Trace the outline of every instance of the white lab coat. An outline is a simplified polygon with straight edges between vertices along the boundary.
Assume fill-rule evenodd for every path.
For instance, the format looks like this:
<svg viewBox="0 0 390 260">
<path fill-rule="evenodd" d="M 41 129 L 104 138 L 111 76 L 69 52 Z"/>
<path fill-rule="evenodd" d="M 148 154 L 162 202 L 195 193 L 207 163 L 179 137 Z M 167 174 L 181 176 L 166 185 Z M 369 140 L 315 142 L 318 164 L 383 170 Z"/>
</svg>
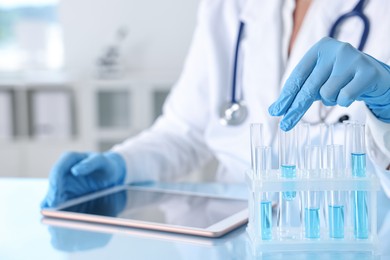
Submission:
<svg viewBox="0 0 390 260">
<path fill-rule="evenodd" d="M 225 182 L 244 181 L 244 173 L 250 163 L 249 124 L 255 122 L 262 122 L 265 126 L 265 144 L 271 144 L 272 135 L 277 132 L 279 119 L 269 116 L 268 107 L 276 100 L 285 81 L 292 70 L 309 48 L 323 37 L 327 36 L 332 24 L 342 14 L 353 9 L 358 0 L 314 0 L 308 11 L 292 50 L 288 57 L 288 48 L 293 22 L 294 0 L 275 0 L 271 1 L 251 0 L 203 0 L 200 5 L 197 25 L 190 50 L 183 70 L 164 107 L 164 113 L 151 128 L 113 148 L 125 158 L 127 169 L 127 182 L 151 180 L 166 180 L 191 171 L 202 165 L 214 157 L 219 161 L 218 180 Z M 390 1 L 382 0 L 369 1 L 364 10 L 371 22 L 370 33 L 364 51 L 385 63 L 390 63 Z M 233 58 L 240 18 L 246 24 L 240 50 L 239 89 L 249 109 L 249 116 L 241 126 L 222 126 L 219 122 L 219 111 L 221 106 L 231 98 L 231 85 Z M 390 161 L 390 125 L 379 121 L 371 114 L 368 121 L 368 152 L 381 170 L 379 174 L 390 195 L 390 173 L 383 171 Z M 356 102 L 348 108 L 336 107 L 326 119 L 327 123 L 336 122 L 341 115 L 348 114 L 352 120 L 364 120 L 365 114 L 370 112 L 362 102 Z M 357 46 L 362 31 L 360 20 L 350 19 L 342 28 L 338 38 Z M 318 104 L 314 104 L 304 116 L 308 121 L 318 120 Z"/>
</svg>

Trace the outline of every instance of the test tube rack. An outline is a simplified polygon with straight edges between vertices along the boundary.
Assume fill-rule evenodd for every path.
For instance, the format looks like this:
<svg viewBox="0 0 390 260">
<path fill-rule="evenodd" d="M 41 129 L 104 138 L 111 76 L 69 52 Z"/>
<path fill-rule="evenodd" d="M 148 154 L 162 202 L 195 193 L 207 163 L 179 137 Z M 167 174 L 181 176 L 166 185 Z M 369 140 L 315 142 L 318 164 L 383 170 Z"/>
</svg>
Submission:
<svg viewBox="0 0 390 260">
<path fill-rule="evenodd" d="M 381 186 L 375 174 L 369 174 L 365 177 L 356 178 L 350 174 L 346 174 L 341 177 L 330 177 L 324 169 L 319 177 L 313 178 L 306 178 L 304 170 L 297 170 L 297 174 L 296 178 L 290 179 L 282 178 L 280 170 L 269 170 L 265 176 L 260 177 L 255 175 L 252 169 L 246 172 L 246 181 L 249 188 L 249 218 L 247 228 L 251 247 L 254 254 L 276 251 L 364 251 L 376 252 L 377 240 L 377 192 Z M 262 219 L 261 208 L 261 194 L 265 192 L 276 195 L 280 195 L 284 192 L 295 192 L 299 200 L 296 211 L 298 212 L 301 223 L 298 227 L 292 228 L 288 231 L 291 236 L 288 238 L 281 236 L 280 226 L 278 226 L 277 216 L 280 209 L 280 203 L 274 200 L 272 202 L 272 219 L 268 220 Z M 311 192 L 309 191 L 318 192 L 322 195 L 320 214 L 323 214 L 323 220 L 320 226 L 319 234 L 319 238 L 313 239 L 305 237 L 305 225 L 303 221 L 304 216 L 302 198 L 305 192 Z M 329 234 L 329 221 L 326 214 L 327 200 L 327 193 L 335 191 L 344 192 L 347 198 L 346 203 L 346 210 L 343 217 L 345 224 L 343 238 L 331 238 Z M 368 236 L 363 239 L 358 239 L 354 233 L 354 223 L 352 210 L 353 196 L 353 192 L 364 192 L 367 194 L 368 230 Z M 262 224 L 265 220 L 270 227 L 270 233 L 267 239 L 262 239 Z"/>
</svg>

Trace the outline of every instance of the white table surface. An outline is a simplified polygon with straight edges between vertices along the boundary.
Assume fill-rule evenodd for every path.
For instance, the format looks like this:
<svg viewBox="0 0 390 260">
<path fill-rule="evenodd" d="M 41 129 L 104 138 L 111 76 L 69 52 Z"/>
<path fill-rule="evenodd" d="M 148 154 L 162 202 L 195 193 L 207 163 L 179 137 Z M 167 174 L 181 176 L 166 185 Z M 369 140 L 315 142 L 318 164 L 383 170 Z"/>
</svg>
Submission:
<svg viewBox="0 0 390 260">
<path fill-rule="evenodd" d="M 213 239 L 128 228 L 122 228 L 103 225 L 87 224 L 78 222 L 58 221 L 50 224 L 51 219 L 42 219 L 39 205 L 46 192 L 47 186 L 47 179 L 16 179 L 0 178 L 0 259 L 159 259 L 254 259 L 249 249 L 245 227 L 240 228 L 218 239 Z M 340 253 L 334 252 L 322 252 L 268 253 L 256 258 L 264 259 L 390 259 L 390 200 L 380 194 L 378 203 L 379 227 L 379 237 L 378 254 L 349 252 Z M 217 184 L 160 184 L 156 186 L 171 189 L 188 190 L 241 197 L 245 196 L 246 190 L 244 185 L 229 186 Z"/>
</svg>

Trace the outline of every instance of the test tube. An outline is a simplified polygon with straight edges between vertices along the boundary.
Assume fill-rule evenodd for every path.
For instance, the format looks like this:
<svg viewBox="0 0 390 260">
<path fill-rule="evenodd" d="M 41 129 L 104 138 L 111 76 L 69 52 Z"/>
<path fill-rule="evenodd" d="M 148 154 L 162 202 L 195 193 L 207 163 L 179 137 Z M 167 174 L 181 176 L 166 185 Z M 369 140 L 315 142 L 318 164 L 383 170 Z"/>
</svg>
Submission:
<svg viewBox="0 0 390 260">
<path fill-rule="evenodd" d="M 255 148 L 258 147 L 263 146 L 263 127 L 261 123 L 252 123 L 250 126 L 250 134 L 251 154 L 251 167 L 254 173 L 256 174 L 256 169 L 255 162 L 256 164 L 255 153 Z"/>
<path fill-rule="evenodd" d="M 331 145 L 334 144 L 334 124 L 329 124 L 322 123 L 324 124 L 320 124 L 320 129 L 319 144 L 321 147 L 321 153 L 322 151 L 321 160 L 321 168 L 324 169 L 327 167 L 327 145 Z M 329 227 L 328 226 L 328 220 L 327 216 L 329 215 L 328 209 L 329 209 L 327 205 L 329 204 L 328 197 L 329 196 L 324 196 L 324 200 L 322 202 L 322 216 L 324 217 L 323 226 Z"/>
<path fill-rule="evenodd" d="M 280 129 L 279 132 L 279 153 L 281 172 L 281 177 L 288 179 L 296 178 L 296 174 L 297 152 L 297 145 L 295 129 L 289 130 L 291 131 L 286 132 Z M 283 193 L 283 199 L 288 201 L 293 200 L 296 196 L 296 191 L 287 191 Z"/>
<path fill-rule="evenodd" d="M 327 161 L 327 145 L 331 145 L 334 144 L 334 125 L 332 124 L 329 125 L 325 124 L 321 124 L 320 127 L 320 142 L 319 144 L 321 147 L 322 154 L 321 159 L 321 168 L 326 168 L 327 164 L 326 159 Z"/>
<path fill-rule="evenodd" d="M 260 197 L 260 232 L 262 240 L 268 240 L 272 239 L 272 203 L 269 192 L 261 192 Z M 255 148 L 256 168 L 256 174 L 261 180 L 267 177 L 270 169 L 271 163 L 271 148 L 267 146 L 259 146 Z"/>
<path fill-rule="evenodd" d="M 340 239 L 344 238 L 344 226 L 345 212 L 344 208 L 345 202 L 345 191 L 330 191 L 328 195 L 328 222 L 329 238 Z M 330 178 L 335 178 L 340 177 L 344 175 L 345 168 L 344 161 L 344 149 L 342 145 L 327 145 L 327 167 Z"/>
<path fill-rule="evenodd" d="M 252 123 L 250 126 L 250 141 L 251 161 L 252 181 L 256 180 L 260 177 L 255 175 L 257 174 L 256 167 L 255 148 L 261 146 L 262 146 L 263 137 L 262 134 L 263 134 L 262 129 L 262 124 L 260 123 Z M 249 221 L 250 223 L 254 223 L 254 229 L 256 232 L 260 229 L 258 227 L 259 211 L 258 206 L 259 200 L 258 195 L 256 192 L 252 191 L 251 195 L 251 199 L 249 201 L 249 211 L 251 212 Z"/>
<path fill-rule="evenodd" d="M 351 157 L 351 162 L 352 176 L 358 178 L 366 177 L 366 165 L 365 142 L 365 125 L 363 124 L 355 123 L 351 128 L 352 132 Z M 353 191 L 353 203 L 352 208 L 353 212 L 354 234 L 356 239 L 367 239 L 369 230 L 368 225 L 368 216 L 367 197 L 367 193 L 364 191 Z"/>
<path fill-rule="evenodd" d="M 309 145 L 310 145 L 310 124 L 308 123 L 300 123 L 299 125 L 298 123 L 297 134 L 297 146 L 298 152 L 297 165 L 297 169 L 304 169 L 304 159 L 305 147 Z"/>
<path fill-rule="evenodd" d="M 318 191 L 307 191 L 304 200 L 305 207 L 304 212 L 305 233 L 305 237 L 311 239 L 316 239 L 320 238 L 320 203 L 321 193 Z M 307 146 L 305 150 L 305 169 L 307 173 L 308 178 L 316 178 L 320 177 L 321 169 L 321 146 Z"/>
<path fill-rule="evenodd" d="M 285 239 L 295 239 L 296 237 L 295 227 L 300 227 L 301 221 L 300 214 L 299 210 L 297 213 L 296 209 L 299 209 L 299 202 L 297 198 L 297 192 L 293 190 L 291 191 L 284 191 L 280 193 L 279 198 L 278 223 L 279 231 L 280 238 Z M 279 130 L 279 162 L 281 173 L 281 178 L 286 179 L 296 179 L 297 148 L 297 144 L 296 139 L 295 128 L 287 132 Z"/>
<path fill-rule="evenodd" d="M 302 175 L 306 174 L 305 173 L 304 168 L 305 170 L 305 150 L 307 146 L 311 144 L 310 133 L 310 124 L 308 123 L 299 123 L 296 128 L 297 148 L 298 152 L 297 153 L 297 171 Z M 301 198 L 305 198 L 305 191 L 300 191 L 299 194 Z M 304 205 L 300 205 L 301 208 L 304 208 Z M 303 216 L 300 216 L 301 219 L 303 219 Z M 305 229 L 304 228 L 303 225 L 301 228 Z M 300 201 L 303 203 L 303 200 Z M 304 212 L 300 212 L 301 214 Z"/>
<path fill-rule="evenodd" d="M 352 152 L 351 148 L 354 141 L 352 140 L 353 126 L 355 123 L 351 121 L 345 121 L 343 122 L 344 128 L 344 151 L 345 165 L 346 171 L 349 175 L 350 174 L 351 168 L 351 152 Z"/>
</svg>

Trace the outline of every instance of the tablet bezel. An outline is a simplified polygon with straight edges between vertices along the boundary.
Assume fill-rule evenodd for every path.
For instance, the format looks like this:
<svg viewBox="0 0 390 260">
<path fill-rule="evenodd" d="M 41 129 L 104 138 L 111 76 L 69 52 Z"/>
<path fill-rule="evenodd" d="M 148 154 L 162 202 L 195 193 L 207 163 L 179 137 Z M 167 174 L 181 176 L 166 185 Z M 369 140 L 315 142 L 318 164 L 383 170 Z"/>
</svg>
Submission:
<svg viewBox="0 0 390 260">
<path fill-rule="evenodd" d="M 179 226 L 167 224 L 163 224 L 154 222 L 143 221 L 113 217 L 63 211 L 61 209 L 81 203 L 106 195 L 126 189 L 156 192 L 161 192 L 170 194 L 185 195 L 209 198 L 233 200 L 236 201 L 247 201 L 242 199 L 198 193 L 183 191 L 175 191 L 150 187 L 138 187 L 126 185 L 123 185 L 80 197 L 66 202 L 58 207 L 42 209 L 41 214 L 46 217 L 50 217 L 64 219 L 81 221 L 129 227 L 177 233 L 207 237 L 219 237 L 240 226 L 246 223 L 248 219 L 248 209 L 246 208 L 206 228 L 199 228 L 184 226 Z"/>
</svg>

